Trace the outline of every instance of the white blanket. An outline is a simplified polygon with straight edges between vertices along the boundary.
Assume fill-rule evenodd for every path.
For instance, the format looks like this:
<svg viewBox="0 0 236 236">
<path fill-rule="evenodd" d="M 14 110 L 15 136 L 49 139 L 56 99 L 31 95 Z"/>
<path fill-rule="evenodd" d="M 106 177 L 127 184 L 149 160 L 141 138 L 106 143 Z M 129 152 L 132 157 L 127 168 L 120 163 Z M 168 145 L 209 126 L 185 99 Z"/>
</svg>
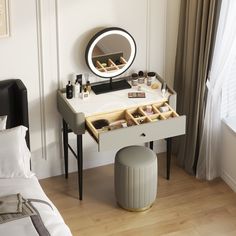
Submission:
<svg viewBox="0 0 236 236">
<path fill-rule="evenodd" d="M 68 227 L 64 222 L 61 216 L 56 208 L 53 204 L 47 197 L 43 191 L 36 177 L 28 179 L 0 179 L 0 196 L 4 196 L 17 193 L 21 193 L 24 198 L 28 198 L 39 199 L 46 201 L 53 207 L 53 211 L 50 206 L 42 203 L 35 203 L 37 202 L 32 203 L 36 208 L 39 212 L 43 222 L 51 236 L 72 236 L 72 235 Z M 15 236 L 15 235 L 20 236 L 38 236 L 37 232 L 31 223 L 31 219 L 28 217 L 22 219 L 5 223 L 0 225 L 0 235 Z"/>
</svg>

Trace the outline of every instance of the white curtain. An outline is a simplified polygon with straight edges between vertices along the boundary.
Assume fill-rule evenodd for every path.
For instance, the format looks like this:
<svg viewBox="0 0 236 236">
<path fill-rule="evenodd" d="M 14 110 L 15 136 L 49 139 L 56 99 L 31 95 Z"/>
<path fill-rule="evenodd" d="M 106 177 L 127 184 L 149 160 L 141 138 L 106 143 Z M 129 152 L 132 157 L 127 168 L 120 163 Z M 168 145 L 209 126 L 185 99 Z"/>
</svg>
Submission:
<svg viewBox="0 0 236 236">
<path fill-rule="evenodd" d="M 200 150 L 197 168 L 197 178 L 201 178 L 211 180 L 220 175 L 220 162 L 221 124 L 221 116 L 222 94 L 222 88 L 230 75 L 230 71 L 234 63 L 236 48 L 236 0 L 223 0 L 222 3 L 215 45 L 211 70 L 207 84 L 208 91 L 206 108 L 203 129 L 203 135 L 201 141 Z"/>
</svg>

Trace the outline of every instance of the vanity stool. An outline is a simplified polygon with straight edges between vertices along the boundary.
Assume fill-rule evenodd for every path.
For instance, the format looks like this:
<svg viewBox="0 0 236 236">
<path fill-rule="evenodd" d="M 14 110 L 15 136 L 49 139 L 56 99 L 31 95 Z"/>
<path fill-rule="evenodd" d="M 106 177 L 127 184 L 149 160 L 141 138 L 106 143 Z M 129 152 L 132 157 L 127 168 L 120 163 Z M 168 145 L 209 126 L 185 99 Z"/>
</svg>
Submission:
<svg viewBox="0 0 236 236">
<path fill-rule="evenodd" d="M 115 159 L 114 174 L 115 194 L 118 205 L 127 210 L 132 211 L 143 211 L 149 209 L 153 204 L 156 198 L 157 188 L 157 180 L 158 176 L 157 171 L 157 158 L 155 153 L 150 149 L 144 146 L 129 146 L 119 150 L 116 155 Z"/>
</svg>

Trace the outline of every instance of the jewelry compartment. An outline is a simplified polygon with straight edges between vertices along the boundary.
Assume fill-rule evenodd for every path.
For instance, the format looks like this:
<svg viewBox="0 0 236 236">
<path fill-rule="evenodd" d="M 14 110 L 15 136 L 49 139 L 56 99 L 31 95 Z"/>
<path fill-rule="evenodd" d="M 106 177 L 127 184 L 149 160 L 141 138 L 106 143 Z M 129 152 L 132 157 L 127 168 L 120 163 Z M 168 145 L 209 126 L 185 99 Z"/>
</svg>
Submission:
<svg viewBox="0 0 236 236">
<path fill-rule="evenodd" d="M 110 112 L 92 116 L 86 118 L 86 122 L 87 128 L 98 142 L 99 134 L 103 132 L 108 132 L 113 130 L 118 129 L 124 128 L 136 125 L 138 125 L 138 123 L 127 110 L 119 110 L 121 111 Z M 100 127 L 96 127 L 96 124 L 103 121 L 105 121 L 103 127 L 99 126 Z"/>
<path fill-rule="evenodd" d="M 163 117 L 166 119 L 177 117 L 179 116 L 172 108 L 167 102 L 164 102 L 156 104 L 153 105 L 154 109 L 158 111 L 161 115 Z"/>
<path fill-rule="evenodd" d="M 142 106 L 106 113 L 91 116 L 86 118 L 86 127 L 88 131 L 95 139 L 98 144 L 99 151 L 112 149 L 113 148 L 119 148 L 130 145 L 143 143 L 174 136 L 180 135 L 185 133 L 185 124 L 186 116 L 179 116 L 171 107 L 171 110 L 165 113 L 161 113 L 158 108 L 162 105 L 168 105 L 166 102 L 161 104 L 149 104 L 153 110 L 153 114 L 146 114 L 145 112 L 146 106 Z M 108 123 L 102 128 L 97 129 L 93 126 L 97 121 L 106 119 Z M 170 119 L 171 116 L 174 119 Z"/>
</svg>

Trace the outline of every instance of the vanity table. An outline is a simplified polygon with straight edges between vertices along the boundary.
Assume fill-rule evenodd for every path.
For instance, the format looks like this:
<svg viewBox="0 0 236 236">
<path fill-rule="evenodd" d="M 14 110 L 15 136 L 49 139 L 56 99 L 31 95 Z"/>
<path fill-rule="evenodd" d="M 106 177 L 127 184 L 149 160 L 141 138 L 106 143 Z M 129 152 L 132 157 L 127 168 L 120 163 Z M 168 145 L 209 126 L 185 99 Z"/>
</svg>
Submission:
<svg viewBox="0 0 236 236">
<path fill-rule="evenodd" d="M 92 37 L 87 46 L 85 54 L 85 60 L 90 70 L 98 77 L 109 79 L 108 81 L 92 84 L 92 90 L 89 97 L 85 100 L 78 98 L 67 99 L 65 90 L 59 90 L 57 94 L 57 100 L 58 110 L 62 117 L 63 123 L 63 138 L 65 169 L 65 177 L 68 178 L 68 150 L 70 150 L 77 159 L 78 167 L 79 199 L 82 200 L 83 190 L 83 149 L 82 138 L 86 131 L 90 133 L 97 143 L 98 151 L 103 151 L 111 149 L 124 147 L 137 144 L 149 143 L 152 150 L 154 140 L 167 139 L 167 180 L 170 176 L 171 150 L 171 137 L 185 134 L 185 130 L 186 116 L 180 116 L 175 112 L 176 108 L 176 94 L 171 88 L 167 87 L 167 91 L 163 97 L 161 87 L 164 81 L 156 75 L 155 79 L 156 87 L 152 88 L 146 84 L 143 77 L 139 84 L 141 92 L 145 92 L 145 98 L 128 98 L 128 93 L 133 92 L 137 92 L 137 86 L 131 86 L 131 82 L 126 80 L 128 78 L 112 79 L 124 73 L 130 67 L 134 60 L 136 55 L 136 44 L 132 36 L 126 31 L 120 28 L 114 27 L 102 29 Z M 77 137 L 77 151 L 73 150 L 68 141 L 68 132 L 73 132 Z M 101 128 L 94 125 L 102 120 L 108 123 Z M 112 126 L 122 121 L 120 125 Z M 161 110 L 164 106 L 166 111 Z"/>
<path fill-rule="evenodd" d="M 79 98 L 67 99 L 64 90 L 59 90 L 57 94 L 58 109 L 63 119 L 63 140 L 64 150 L 65 172 L 65 177 L 68 178 L 68 150 L 69 148 L 77 159 L 78 167 L 79 192 L 80 200 L 82 200 L 83 164 L 83 152 L 82 137 L 85 132 L 88 131 L 98 144 L 98 151 L 103 151 L 116 148 L 120 148 L 131 145 L 140 144 L 156 140 L 163 139 L 167 139 L 167 180 L 170 176 L 171 148 L 171 137 L 185 134 L 185 128 L 186 116 L 180 116 L 175 112 L 176 100 L 176 95 L 174 91 L 169 88 L 165 98 L 162 96 L 160 88 L 156 89 L 152 89 L 144 84 L 141 89 L 146 93 L 146 98 L 128 98 L 128 92 L 133 92 L 137 91 L 135 87 L 118 91 L 96 95 L 91 91 L 90 96 L 86 101 Z M 127 119 L 127 113 L 128 111 L 128 116 L 141 109 L 141 112 L 145 110 L 145 105 L 150 105 L 154 107 L 154 115 L 148 116 L 143 113 L 144 122 L 142 124 L 136 123 L 130 127 L 100 132 L 93 125 L 93 121 L 101 119 L 106 119 L 112 121 L 120 119 Z M 77 137 L 77 153 L 72 149 L 68 142 L 68 132 L 73 132 Z M 169 106 L 169 111 L 167 112 L 161 113 L 158 108 L 163 105 Z"/>
</svg>

